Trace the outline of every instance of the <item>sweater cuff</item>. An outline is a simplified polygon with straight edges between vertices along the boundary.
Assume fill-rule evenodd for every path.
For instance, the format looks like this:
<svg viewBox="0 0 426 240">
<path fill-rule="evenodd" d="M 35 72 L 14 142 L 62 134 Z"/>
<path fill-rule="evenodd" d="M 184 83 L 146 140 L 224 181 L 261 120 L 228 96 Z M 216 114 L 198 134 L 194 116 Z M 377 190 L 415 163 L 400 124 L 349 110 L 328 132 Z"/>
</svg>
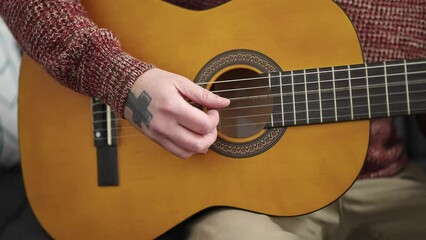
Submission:
<svg viewBox="0 0 426 240">
<path fill-rule="evenodd" d="M 146 71 L 156 66 L 140 61 L 122 50 L 113 34 L 107 30 L 100 29 L 88 37 L 92 43 L 87 51 L 80 67 L 78 76 L 81 76 L 80 82 L 79 86 L 83 88 L 79 92 L 87 93 L 92 96 L 96 97 L 110 106 L 120 117 L 124 117 L 124 109 L 128 93 L 136 79 Z"/>
<path fill-rule="evenodd" d="M 98 97 L 102 100 L 108 104 L 116 112 L 118 116 L 124 118 L 124 110 L 128 95 L 132 86 L 139 76 L 140 76 L 146 71 L 155 67 L 154 65 L 144 62 L 134 58 L 128 54 L 124 52 L 120 54 L 112 59 L 112 73 L 109 80 L 107 78 L 102 87 L 101 85 L 99 89 L 104 89 L 103 93 Z"/>
</svg>

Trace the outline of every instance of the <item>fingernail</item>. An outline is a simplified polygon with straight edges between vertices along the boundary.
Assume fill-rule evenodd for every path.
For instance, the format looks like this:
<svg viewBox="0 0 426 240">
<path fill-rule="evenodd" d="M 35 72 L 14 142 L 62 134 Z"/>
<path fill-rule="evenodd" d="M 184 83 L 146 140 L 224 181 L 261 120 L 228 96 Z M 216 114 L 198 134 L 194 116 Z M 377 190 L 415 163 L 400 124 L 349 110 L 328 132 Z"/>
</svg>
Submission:
<svg viewBox="0 0 426 240">
<path fill-rule="evenodd" d="M 230 99 L 222 97 L 221 98 L 221 103 L 226 104 L 230 104 Z"/>
</svg>

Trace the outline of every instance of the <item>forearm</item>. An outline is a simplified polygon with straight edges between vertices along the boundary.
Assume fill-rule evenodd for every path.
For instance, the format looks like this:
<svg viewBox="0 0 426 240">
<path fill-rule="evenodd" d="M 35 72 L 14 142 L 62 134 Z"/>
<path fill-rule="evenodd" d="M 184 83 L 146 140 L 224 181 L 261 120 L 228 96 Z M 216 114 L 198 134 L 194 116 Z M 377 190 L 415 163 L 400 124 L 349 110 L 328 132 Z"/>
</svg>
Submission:
<svg viewBox="0 0 426 240">
<path fill-rule="evenodd" d="M 42 1 L 14 0 L 1 0 L 0 5 L 0 13 L 25 52 L 44 67 L 46 71 L 62 84 L 86 95 L 97 97 L 111 106 L 118 114 L 122 116 L 127 95 L 134 81 L 145 71 L 153 67 L 149 64 L 144 63 L 130 56 L 122 50 L 117 39 L 110 31 L 97 27 L 88 17 L 83 7 L 77 0 L 73 1 L 48 0 Z"/>
</svg>

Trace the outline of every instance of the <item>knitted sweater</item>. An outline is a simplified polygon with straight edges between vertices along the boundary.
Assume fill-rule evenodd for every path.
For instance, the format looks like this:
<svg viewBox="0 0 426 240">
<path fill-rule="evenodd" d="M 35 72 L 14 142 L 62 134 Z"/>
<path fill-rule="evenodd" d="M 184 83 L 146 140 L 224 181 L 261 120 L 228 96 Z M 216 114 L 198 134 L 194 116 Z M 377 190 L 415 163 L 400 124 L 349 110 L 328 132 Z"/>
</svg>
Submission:
<svg viewBox="0 0 426 240">
<path fill-rule="evenodd" d="M 1 0 L 0 5 L 0 13 L 4 18 L 15 37 L 26 53 L 38 62 L 55 78 L 64 85 L 84 94 L 97 97 L 110 105 L 118 114 L 123 115 L 125 101 L 130 88 L 138 76 L 154 66 L 131 57 L 122 50 L 118 41 L 110 31 L 99 28 L 88 18 L 84 9 L 77 0 Z M 426 0 L 336 0 L 353 22 L 359 35 L 365 58 L 367 62 L 426 57 Z M 388 176 L 394 175 L 406 165 L 408 158 L 404 150 L 403 141 L 397 137 L 392 119 L 372 120 L 370 147 L 368 151 L 366 163 L 359 178 L 366 178 Z M 169 2 L 192 9 L 207 9 L 229 1 L 227 0 L 167 0 Z"/>
<path fill-rule="evenodd" d="M 76 91 L 86 95 L 94 96 L 109 104 L 118 114 L 123 115 L 125 102 L 129 91 L 136 78 L 153 66 L 136 59 L 124 52 L 115 36 L 108 30 L 99 28 L 88 18 L 85 10 L 78 0 L 0 0 L 0 13 L 18 42 L 26 53 L 45 68 L 47 72 L 64 85 Z"/>
</svg>

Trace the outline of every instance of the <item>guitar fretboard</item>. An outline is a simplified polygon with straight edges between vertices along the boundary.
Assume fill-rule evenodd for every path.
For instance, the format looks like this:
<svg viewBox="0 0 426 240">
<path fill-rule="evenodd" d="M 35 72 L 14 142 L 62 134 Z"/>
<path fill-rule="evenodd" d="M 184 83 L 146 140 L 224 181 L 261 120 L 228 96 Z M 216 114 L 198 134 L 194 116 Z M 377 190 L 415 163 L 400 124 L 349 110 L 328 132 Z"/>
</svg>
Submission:
<svg viewBox="0 0 426 240">
<path fill-rule="evenodd" d="M 418 59 L 416 60 L 396 61 L 377 63 L 341 66 L 323 68 L 300 70 L 272 73 L 268 75 L 269 85 L 273 97 L 274 107 L 267 127 L 275 127 L 356 120 L 416 114 L 426 112 L 426 59 Z"/>
</svg>

